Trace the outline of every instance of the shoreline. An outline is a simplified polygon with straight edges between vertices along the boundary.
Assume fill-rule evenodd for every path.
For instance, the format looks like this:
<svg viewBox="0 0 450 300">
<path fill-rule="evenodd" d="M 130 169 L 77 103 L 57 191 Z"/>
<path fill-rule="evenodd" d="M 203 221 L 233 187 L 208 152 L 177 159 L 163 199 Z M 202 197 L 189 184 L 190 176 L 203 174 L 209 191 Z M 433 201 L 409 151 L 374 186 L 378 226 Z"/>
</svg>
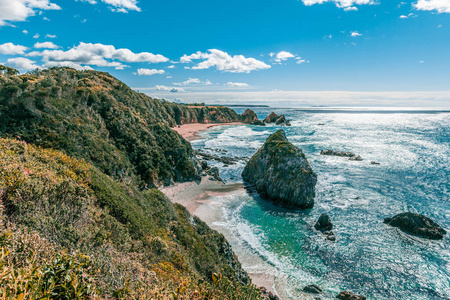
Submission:
<svg viewBox="0 0 450 300">
<path fill-rule="evenodd" d="M 224 220 L 223 212 L 221 206 L 224 197 L 243 194 L 247 192 L 244 187 L 243 183 L 231 183 L 227 184 L 222 182 L 209 180 L 210 176 L 202 177 L 201 183 L 192 182 L 176 183 L 171 186 L 160 187 L 160 191 L 164 193 L 172 202 L 182 204 L 193 215 L 198 217 L 210 227 L 224 235 L 226 239 L 231 245 L 233 250 L 242 266 L 242 268 L 250 277 L 254 285 L 265 288 L 276 295 L 281 299 L 285 300 L 290 299 L 304 300 L 315 299 L 310 295 L 305 293 L 294 298 L 290 297 L 285 291 L 284 283 L 278 280 L 278 270 L 267 262 L 257 254 L 247 247 L 243 246 L 242 244 L 231 230 L 219 224 Z M 253 266 L 259 266 L 257 269 Z"/>
<path fill-rule="evenodd" d="M 192 141 L 197 139 L 200 138 L 199 132 L 215 127 L 220 126 L 243 125 L 249 125 L 241 122 L 230 122 L 228 123 L 193 123 L 180 125 L 172 128 L 174 130 L 182 136 L 182 137 L 188 141 Z"/>
</svg>

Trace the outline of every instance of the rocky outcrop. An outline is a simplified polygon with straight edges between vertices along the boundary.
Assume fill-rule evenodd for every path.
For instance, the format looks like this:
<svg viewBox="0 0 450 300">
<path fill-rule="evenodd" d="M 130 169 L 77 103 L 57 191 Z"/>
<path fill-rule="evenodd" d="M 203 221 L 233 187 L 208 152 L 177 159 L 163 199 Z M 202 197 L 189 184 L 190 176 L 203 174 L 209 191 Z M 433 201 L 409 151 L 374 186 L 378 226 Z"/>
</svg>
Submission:
<svg viewBox="0 0 450 300">
<path fill-rule="evenodd" d="M 290 122 L 286 119 L 284 115 L 280 115 L 280 116 L 273 112 L 270 115 L 265 118 L 264 123 L 275 123 L 276 125 L 280 125 L 291 126 Z"/>
<path fill-rule="evenodd" d="M 314 207 L 315 187 L 317 180 L 317 176 L 310 166 L 302 150 L 289 142 L 283 130 L 278 130 L 267 139 L 263 146 L 248 162 L 242 174 L 244 181 L 252 187 L 254 187 L 261 197 L 284 207 L 305 209 Z"/>
<path fill-rule="evenodd" d="M 308 285 L 303 288 L 303 291 L 310 294 L 319 294 L 323 293 L 322 289 L 316 285 Z"/>
<path fill-rule="evenodd" d="M 424 238 L 436 240 L 443 238 L 446 232 L 442 227 L 429 218 L 419 214 L 409 212 L 405 212 L 397 215 L 391 218 L 385 218 L 384 223 L 394 227 L 396 227 L 406 233 Z"/>
<path fill-rule="evenodd" d="M 260 287 L 261 295 L 261 299 L 264 300 L 280 300 L 280 298 L 270 291 L 268 290 L 264 287 Z"/>
<path fill-rule="evenodd" d="M 361 161 L 363 160 L 362 157 L 351 152 L 339 151 L 335 151 L 331 149 L 325 149 L 327 150 L 322 150 L 320 154 L 323 155 L 334 156 L 347 157 L 350 159 L 348 160 L 357 161 Z"/>
<path fill-rule="evenodd" d="M 324 213 L 319 217 L 319 218 L 315 225 L 314 224 L 315 229 L 321 232 L 327 239 L 331 241 L 335 241 L 336 239 L 333 231 L 332 230 L 333 226 L 331 221 L 328 215 Z"/>
<path fill-rule="evenodd" d="M 265 126 L 265 123 L 259 120 L 256 114 L 253 110 L 249 109 L 247 109 L 241 116 L 241 121 L 244 123 L 255 125 L 258 125 Z"/>
<path fill-rule="evenodd" d="M 346 300 L 366 300 L 366 297 L 358 295 L 352 293 L 347 291 L 343 291 L 336 297 L 337 299 Z"/>
</svg>

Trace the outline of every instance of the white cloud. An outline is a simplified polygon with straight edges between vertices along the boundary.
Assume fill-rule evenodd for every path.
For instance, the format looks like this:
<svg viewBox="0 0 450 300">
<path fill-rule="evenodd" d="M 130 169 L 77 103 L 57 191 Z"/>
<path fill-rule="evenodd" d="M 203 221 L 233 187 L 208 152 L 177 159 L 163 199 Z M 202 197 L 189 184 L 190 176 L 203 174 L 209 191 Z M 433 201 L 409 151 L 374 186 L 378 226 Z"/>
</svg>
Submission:
<svg viewBox="0 0 450 300">
<path fill-rule="evenodd" d="M 402 15 L 398 18 L 403 19 L 405 19 L 415 17 L 416 17 L 418 16 L 413 13 L 411 13 L 407 15 Z"/>
<path fill-rule="evenodd" d="M 13 45 L 15 44 L 8 42 L 10 43 L 1 44 L 0 47 L 0 52 L 1 54 L 10 55 L 24 54 L 27 49 L 28 51 L 28 48 L 24 46 L 20 45 Z"/>
<path fill-rule="evenodd" d="M 45 38 L 49 38 L 53 39 L 57 37 L 56 35 L 46 34 Z"/>
<path fill-rule="evenodd" d="M 38 34 L 36 34 L 32 37 L 35 39 L 39 38 L 41 36 Z"/>
<path fill-rule="evenodd" d="M 187 78 L 189 79 L 185 81 L 180 83 L 173 83 L 174 85 L 181 86 L 186 86 L 192 84 L 213 85 L 212 84 L 210 80 L 201 81 L 200 79 L 196 78 Z"/>
<path fill-rule="evenodd" d="M 28 31 L 27 30 L 23 30 L 22 33 L 27 34 L 28 34 Z"/>
<path fill-rule="evenodd" d="M 11 22 L 25 21 L 28 17 L 36 15 L 36 11 L 47 10 L 60 10 L 61 8 L 56 4 L 52 3 L 48 0 L 0 0 L 0 26 L 6 25 Z"/>
<path fill-rule="evenodd" d="M 182 92 L 186 92 L 185 91 L 183 88 L 173 87 L 169 87 L 162 85 L 156 85 L 155 88 L 158 91 L 166 91 L 174 93 Z"/>
<path fill-rule="evenodd" d="M 175 65 L 171 65 L 166 67 L 166 68 L 170 69 L 174 69 L 175 67 Z"/>
<path fill-rule="evenodd" d="M 353 5 L 361 5 L 374 4 L 377 2 L 374 0 L 302 0 L 302 1 L 306 6 L 310 6 L 316 4 L 322 4 L 328 2 L 336 3 L 334 4 L 339 8 L 343 8 L 347 11 L 352 10 L 357 10 L 357 8 Z"/>
<path fill-rule="evenodd" d="M 7 60 L 7 64 L 13 67 L 23 70 L 33 70 L 40 67 L 34 63 L 36 62 L 23 57 L 17 57 L 15 58 L 11 58 Z"/>
<path fill-rule="evenodd" d="M 40 49 L 44 48 L 49 49 L 55 49 L 60 48 L 60 47 L 56 45 L 52 42 L 41 42 L 43 43 L 38 42 L 36 44 L 35 42 L 34 48 Z"/>
<path fill-rule="evenodd" d="M 354 31 L 351 33 L 351 37 L 358 37 L 363 35 L 359 33 L 360 32 Z"/>
<path fill-rule="evenodd" d="M 296 56 L 291 53 L 286 51 L 281 51 L 276 54 L 272 53 L 270 53 L 271 58 L 272 57 L 276 57 L 275 58 L 274 60 L 279 63 L 283 61 L 285 61 L 290 58 L 294 58 Z"/>
<path fill-rule="evenodd" d="M 141 68 L 137 70 L 139 76 L 149 76 L 157 74 L 163 74 L 166 72 L 163 70 L 151 69 L 147 69 Z"/>
<path fill-rule="evenodd" d="M 249 85 L 246 83 L 231 82 L 227 82 L 227 84 L 226 85 L 230 87 L 240 87 L 240 88 L 244 87 L 248 87 Z"/>
<path fill-rule="evenodd" d="M 111 6 L 111 10 L 114 11 L 119 12 L 126 13 L 131 10 L 132 10 L 140 12 L 141 10 L 137 5 L 137 0 L 99 0 L 102 2 Z M 95 4 L 98 2 L 94 0 L 80 0 L 86 2 L 87 2 L 91 4 Z"/>
<path fill-rule="evenodd" d="M 419 10 L 432 11 L 436 11 L 440 13 L 450 13 L 450 0 L 419 0 L 416 4 L 414 4 L 415 8 Z"/>
<path fill-rule="evenodd" d="M 192 67 L 191 69 L 197 70 L 202 69 L 207 69 L 215 66 L 217 70 L 226 72 L 239 73 L 248 73 L 257 70 L 268 69 L 272 67 L 261 61 L 257 60 L 253 58 L 247 58 L 242 55 L 236 55 L 232 56 L 225 52 L 220 50 L 214 49 L 209 49 L 207 53 L 197 52 L 188 56 L 189 55 L 184 55 L 179 61 L 183 63 L 188 63 L 194 60 L 202 59 L 203 61 Z"/>
<path fill-rule="evenodd" d="M 296 60 L 298 61 L 295 63 L 300 64 L 304 63 L 308 63 L 310 62 L 305 60 L 305 59 L 300 58 Z"/>
<path fill-rule="evenodd" d="M 79 45 L 66 51 L 60 50 L 53 50 L 35 51 L 28 54 L 28 56 L 41 56 L 46 66 L 53 66 L 57 65 L 62 66 L 72 66 L 76 64 L 77 68 L 87 66 L 114 67 L 117 69 L 122 69 L 127 66 L 120 62 L 129 62 L 133 63 L 138 62 L 144 62 L 155 63 L 168 61 L 167 58 L 159 54 L 156 55 L 148 52 L 135 53 L 128 49 L 117 49 L 113 46 L 109 45 L 86 43 L 80 43 Z"/>
<path fill-rule="evenodd" d="M 189 79 L 183 82 L 182 84 L 184 85 L 188 85 L 193 83 L 197 83 L 198 84 L 202 83 L 200 79 L 196 78 L 189 78 Z"/>
</svg>

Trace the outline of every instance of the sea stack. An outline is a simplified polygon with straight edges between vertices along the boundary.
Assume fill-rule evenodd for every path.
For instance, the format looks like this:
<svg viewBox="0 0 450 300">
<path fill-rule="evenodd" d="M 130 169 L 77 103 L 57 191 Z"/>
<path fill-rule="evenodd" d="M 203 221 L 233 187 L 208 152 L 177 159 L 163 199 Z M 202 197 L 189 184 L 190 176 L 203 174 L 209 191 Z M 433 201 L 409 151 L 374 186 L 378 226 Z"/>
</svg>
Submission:
<svg viewBox="0 0 450 300">
<path fill-rule="evenodd" d="M 246 123 L 254 125 L 260 125 L 265 126 L 265 123 L 259 120 L 256 114 L 253 110 L 249 109 L 247 109 L 241 116 L 241 121 L 244 123 Z"/>
<path fill-rule="evenodd" d="M 383 222 L 393 227 L 397 227 L 404 232 L 410 234 L 418 236 L 424 238 L 431 239 L 435 240 L 442 239 L 446 232 L 444 229 L 429 218 L 421 215 L 409 212 L 405 212 L 397 215 L 391 218 L 385 218 Z"/>
<path fill-rule="evenodd" d="M 312 208 L 314 204 L 315 190 L 315 186 L 317 182 L 317 176 L 310 166 L 302 150 L 289 142 L 283 130 L 278 130 L 268 138 L 262 147 L 248 162 L 242 174 L 244 181 L 248 184 L 254 186 L 261 197 L 283 207 L 305 209 Z"/>
<path fill-rule="evenodd" d="M 274 112 L 271 112 L 271 114 L 265 118 L 264 123 L 274 123 L 277 125 L 291 126 L 290 122 L 288 121 L 284 115 L 278 115 Z"/>
</svg>

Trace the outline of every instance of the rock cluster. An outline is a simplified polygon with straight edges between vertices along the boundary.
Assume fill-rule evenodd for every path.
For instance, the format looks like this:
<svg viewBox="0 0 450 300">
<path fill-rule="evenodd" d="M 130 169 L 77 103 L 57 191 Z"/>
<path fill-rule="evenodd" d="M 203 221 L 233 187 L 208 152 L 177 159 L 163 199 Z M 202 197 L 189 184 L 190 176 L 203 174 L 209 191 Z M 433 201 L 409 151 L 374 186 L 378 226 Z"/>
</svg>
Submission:
<svg viewBox="0 0 450 300">
<path fill-rule="evenodd" d="M 409 212 L 405 212 L 397 215 L 391 218 L 385 218 L 384 223 L 394 227 L 398 228 L 404 232 L 410 234 L 424 238 L 437 240 L 438 239 L 442 239 L 446 232 L 442 227 L 429 218 L 422 215 Z"/>
<path fill-rule="evenodd" d="M 366 300 L 366 297 L 358 295 L 352 293 L 347 291 L 342 291 L 337 297 L 337 299 L 346 300 Z"/>
<path fill-rule="evenodd" d="M 337 156 L 344 157 L 348 157 L 350 161 L 351 160 L 356 161 L 361 161 L 364 159 L 360 158 L 362 157 L 351 152 L 339 151 L 335 151 L 331 149 L 325 149 L 327 150 L 322 150 L 320 154 L 322 155 Z"/>
<path fill-rule="evenodd" d="M 265 123 L 259 120 L 256 114 L 253 110 L 249 109 L 247 109 L 241 116 L 241 121 L 244 123 L 255 125 L 260 125 L 265 126 Z"/>
<path fill-rule="evenodd" d="M 261 197 L 281 206 L 288 208 L 299 208 L 303 209 L 312 208 L 314 204 L 315 190 L 315 186 L 317 182 L 317 176 L 310 166 L 302 150 L 288 141 L 283 130 L 278 130 L 268 138 L 262 147 L 248 162 L 242 174 L 244 181 L 251 187 L 255 188 Z"/>
<path fill-rule="evenodd" d="M 319 294 L 323 293 L 322 289 L 316 285 L 308 285 L 303 288 L 303 291 L 310 294 Z"/>
<path fill-rule="evenodd" d="M 315 225 L 314 224 L 315 229 L 321 232 L 322 232 L 327 239 L 331 241 L 335 241 L 336 239 L 333 231 L 332 230 L 333 226 L 331 221 L 328 215 L 324 213 L 319 217 L 319 218 Z"/>
<path fill-rule="evenodd" d="M 280 125 L 291 126 L 290 122 L 286 119 L 284 115 L 280 115 L 280 116 L 273 112 L 270 115 L 265 118 L 264 123 L 275 123 L 276 125 Z"/>
</svg>

